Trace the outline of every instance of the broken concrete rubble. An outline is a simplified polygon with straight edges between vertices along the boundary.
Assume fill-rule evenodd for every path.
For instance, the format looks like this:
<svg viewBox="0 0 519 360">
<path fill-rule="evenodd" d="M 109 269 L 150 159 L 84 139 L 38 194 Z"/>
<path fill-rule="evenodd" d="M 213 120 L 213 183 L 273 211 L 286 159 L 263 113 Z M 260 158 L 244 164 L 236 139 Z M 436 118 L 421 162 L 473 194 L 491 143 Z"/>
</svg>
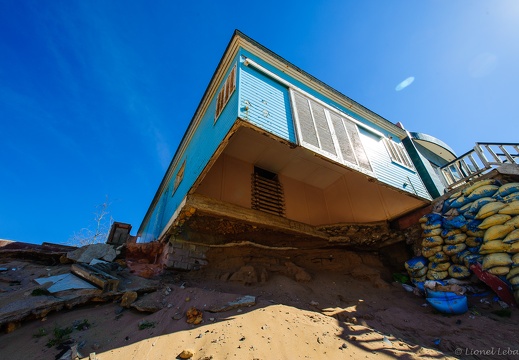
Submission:
<svg viewBox="0 0 519 360">
<path fill-rule="evenodd" d="M 214 306 L 207 311 L 215 313 L 218 312 L 223 312 L 242 307 L 248 307 L 252 306 L 256 304 L 256 297 L 248 295 L 241 297 L 233 301 L 231 301 L 223 305 Z"/>
<path fill-rule="evenodd" d="M 113 246 L 106 244 L 91 244 L 74 250 L 67 253 L 67 258 L 76 262 L 83 263 L 90 263 L 94 259 L 99 259 L 111 262 L 117 257 L 116 251 Z"/>
<path fill-rule="evenodd" d="M 46 289 L 51 293 L 55 293 L 67 290 L 80 289 L 97 289 L 95 286 L 71 273 L 69 273 L 43 278 L 34 279 L 38 284 L 42 285 L 50 282 L 52 285 Z"/>
<path fill-rule="evenodd" d="M 132 291 L 140 293 L 155 291 L 159 286 L 158 281 L 145 279 L 131 274 L 129 269 L 122 269 L 117 266 L 117 271 L 107 275 L 118 280 L 119 284 L 119 291 L 104 292 L 91 284 L 78 278 L 70 272 L 72 266 L 61 264 L 57 262 L 53 265 L 42 266 L 32 261 L 34 254 L 43 252 L 42 246 L 31 246 L 31 252 L 27 254 L 27 249 L 21 249 L 16 255 L 17 259 L 27 255 L 30 260 L 12 260 L 16 247 L 11 246 L 6 259 L 4 250 L 0 247 L 0 259 L 2 266 L 9 269 L 1 274 L 5 281 L 0 283 L 0 329 L 14 331 L 23 320 L 44 318 L 48 314 L 65 308 L 69 309 L 81 305 L 99 301 L 103 302 L 120 299 L 125 292 Z M 60 256 L 56 252 L 52 250 L 53 256 Z M 100 272 L 92 266 L 96 273 Z M 89 266 L 85 264 L 81 266 Z"/>
</svg>

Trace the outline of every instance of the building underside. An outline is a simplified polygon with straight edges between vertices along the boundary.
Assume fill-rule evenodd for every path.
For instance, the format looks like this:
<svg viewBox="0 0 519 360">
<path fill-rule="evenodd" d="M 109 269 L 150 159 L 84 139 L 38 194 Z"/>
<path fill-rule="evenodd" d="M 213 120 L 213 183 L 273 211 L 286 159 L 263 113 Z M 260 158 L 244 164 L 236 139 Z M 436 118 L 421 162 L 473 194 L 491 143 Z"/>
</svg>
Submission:
<svg viewBox="0 0 519 360">
<path fill-rule="evenodd" d="M 272 249 L 317 249 L 342 247 L 366 250 L 375 250 L 404 240 L 403 232 L 390 229 L 391 221 L 406 213 L 430 205 L 429 201 L 402 190 L 394 189 L 365 174 L 345 167 L 305 149 L 274 137 L 242 122 L 238 122 L 213 158 L 209 165 L 173 217 L 162 239 L 182 249 L 182 261 L 187 261 L 187 252 L 203 264 L 203 253 L 211 248 L 228 246 L 232 244 L 245 244 Z M 184 264 L 176 267 L 191 268 Z"/>
</svg>

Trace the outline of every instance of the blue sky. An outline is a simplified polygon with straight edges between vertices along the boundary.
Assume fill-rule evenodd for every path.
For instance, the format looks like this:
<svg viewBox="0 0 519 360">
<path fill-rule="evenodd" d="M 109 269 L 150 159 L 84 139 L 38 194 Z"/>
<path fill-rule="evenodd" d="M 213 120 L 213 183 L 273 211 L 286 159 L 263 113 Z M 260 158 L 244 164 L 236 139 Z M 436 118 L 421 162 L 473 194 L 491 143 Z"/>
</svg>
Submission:
<svg viewBox="0 0 519 360">
<path fill-rule="evenodd" d="M 2 0 L 0 9 L 0 238 L 37 243 L 45 242 L 66 243 L 74 233 L 91 224 L 96 208 L 108 196 L 111 202 L 110 212 L 114 220 L 131 223 L 136 231 L 233 32 L 236 28 L 301 68 L 392 122 L 402 122 L 407 129 L 434 135 L 447 143 L 459 154 L 468 151 L 476 141 L 518 142 L 519 46 L 519 0 L 385 1 L 273 1 L 251 2 L 209 1 L 38 1 Z M 407 87 L 397 86 L 409 78 Z"/>
</svg>

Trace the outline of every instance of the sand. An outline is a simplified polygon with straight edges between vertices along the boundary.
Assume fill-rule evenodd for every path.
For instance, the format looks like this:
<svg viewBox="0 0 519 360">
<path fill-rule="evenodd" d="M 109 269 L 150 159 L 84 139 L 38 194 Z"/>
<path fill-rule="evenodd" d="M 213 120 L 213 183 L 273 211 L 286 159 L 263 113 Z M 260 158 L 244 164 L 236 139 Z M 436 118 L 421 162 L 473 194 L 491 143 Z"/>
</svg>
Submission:
<svg viewBox="0 0 519 360">
<path fill-rule="evenodd" d="M 53 359 L 73 344 L 77 344 L 81 355 L 88 358 L 90 353 L 97 359 L 174 359 L 185 350 L 193 353 L 192 359 L 353 359 L 378 358 L 421 359 L 464 358 L 497 359 L 518 358 L 519 342 L 517 335 L 518 309 L 511 309 L 511 317 L 501 317 L 491 312 L 502 309 L 492 296 L 469 296 L 471 311 L 461 315 L 450 316 L 439 314 L 427 305 L 424 298 L 405 291 L 399 283 L 362 280 L 340 272 L 313 272 L 311 281 L 299 282 L 285 275 L 273 275 L 265 282 L 247 286 L 234 282 L 210 279 L 202 272 L 183 273 L 167 272 L 159 277 L 160 289 L 154 293 L 138 296 L 141 300 L 146 298 L 161 309 L 151 314 L 121 307 L 118 300 L 81 306 L 50 313 L 43 319 L 25 321 L 20 328 L 10 333 L 0 335 L 0 359 Z M 255 296 L 256 304 L 220 312 L 209 312 L 245 295 Z M 47 347 L 55 329 L 62 329 L 67 327 L 73 328 L 68 345 Z M 199 325 L 187 324 L 185 314 L 191 306 L 202 311 L 203 320 Z M 26 271 L 27 278 L 41 275 L 36 265 L 29 263 L 22 267 L 18 261 L 19 271 Z M 7 297 L 13 290 L 0 281 L 0 296 Z M 494 354 L 482 355 L 485 350 Z"/>
</svg>

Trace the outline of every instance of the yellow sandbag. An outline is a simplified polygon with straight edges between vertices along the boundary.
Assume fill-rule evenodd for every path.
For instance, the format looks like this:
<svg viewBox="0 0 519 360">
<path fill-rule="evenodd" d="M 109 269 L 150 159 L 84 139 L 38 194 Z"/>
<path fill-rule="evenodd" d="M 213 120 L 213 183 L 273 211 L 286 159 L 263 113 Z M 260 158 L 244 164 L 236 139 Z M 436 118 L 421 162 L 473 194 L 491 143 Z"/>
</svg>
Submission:
<svg viewBox="0 0 519 360">
<path fill-rule="evenodd" d="M 433 247 L 441 245 L 443 245 L 444 241 L 442 237 L 438 236 L 428 236 L 430 237 L 423 238 L 422 245 L 424 247 Z"/>
<path fill-rule="evenodd" d="M 519 215 L 519 201 L 513 201 L 497 212 L 500 214 L 517 215 Z"/>
<path fill-rule="evenodd" d="M 428 268 L 426 267 L 422 267 L 424 268 L 412 271 L 408 271 L 409 275 L 414 278 L 425 276 L 428 270 Z"/>
<path fill-rule="evenodd" d="M 466 278 L 470 276 L 470 272 L 468 268 L 464 266 L 460 265 L 452 265 L 448 270 L 449 275 L 453 278 L 460 279 Z"/>
<path fill-rule="evenodd" d="M 407 271 L 410 272 L 421 269 L 425 267 L 426 267 L 427 260 L 422 258 L 414 258 L 405 262 L 404 265 Z"/>
<path fill-rule="evenodd" d="M 450 230 L 443 230 L 441 234 L 442 237 L 446 238 L 450 236 L 457 235 L 455 234 L 460 234 L 462 231 L 459 229 L 452 229 Z"/>
<path fill-rule="evenodd" d="M 461 196 L 462 195 L 462 191 L 459 191 L 454 193 L 448 198 L 451 199 L 455 199 Z"/>
<path fill-rule="evenodd" d="M 507 225 L 502 224 L 504 225 L 497 225 L 493 226 L 486 230 L 485 234 L 483 238 L 485 242 L 488 241 L 499 239 L 504 239 L 510 232 L 514 230 L 514 227 Z"/>
<path fill-rule="evenodd" d="M 463 243 L 466 240 L 467 236 L 466 234 L 460 233 L 461 234 L 452 235 L 444 239 L 445 244 L 452 245 Z"/>
<path fill-rule="evenodd" d="M 462 194 L 466 195 L 470 195 L 473 191 L 480 187 L 487 185 L 499 185 L 499 181 L 494 179 L 488 179 L 484 180 L 481 180 L 476 182 L 472 185 L 462 190 Z"/>
<path fill-rule="evenodd" d="M 481 220 L 498 213 L 498 211 L 507 206 L 507 205 L 501 202 L 495 201 L 497 202 L 491 202 L 486 204 L 481 207 L 477 214 L 475 218 Z"/>
<path fill-rule="evenodd" d="M 514 216 L 516 217 L 513 217 L 504 224 L 506 225 L 510 225 L 516 227 L 514 228 L 519 228 L 519 216 Z"/>
<path fill-rule="evenodd" d="M 507 281 L 511 282 L 509 283 L 515 287 L 518 285 L 519 285 L 519 275 L 518 277 L 517 275 L 512 277 Z M 513 270 L 512 268 L 510 272 Z M 508 275 L 507 276 L 508 278 Z"/>
<path fill-rule="evenodd" d="M 451 202 L 450 207 L 452 208 L 459 209 L 468 204 L 472 202 L 469 198 L 462 195 Z"/>
<path fill-rule="evenodd" d="M 425 223 L 421 223 L 421 225 L 422 229 L 426 230 L 430 230 L 434 229 L 441 228 L 441 224 L 439 221 L 438 223 L 434 223 L 430 225 L 428 225 Z"/>
<path fill-rule="evenodd" d="M 506 275 L 510 271 L 510 267 L 506 266 L 497 266 L 499 267 L 494 267 L 490 269 L 486 270 L 490 273 L 497 276 L 502 276 Z"/>
<path fill-rule="evenodd" d="M 445 262 L 449 260 L 449 256 L 447 256 L 443 251 L 439 251 L 441 252 L 438 252 L 432 256 L 427 259 L 431 262 L 440 263 Z"/>
<path fill-rule="evenodd" d="M 463 260 L 464 265 L 468 268 L 470 268 L 470 265 L 474 263 L 479 261 L 479 259 L 483 256 L 476 254 L 469 254 L 471 255 L 467 255 Z"/>
<path fill-rule="evenodd" d="M 483 243 L 483 239 L 480 237 L 467 237 L 465 241 L 465 244 L 469 247 L 474 247 L 479 246 Z"/>
<path fill-rule="evenodd" d="M 493 197 L 496 198 L 501 198 L 512 193 L 519 191 L 519 184 L 518 182 L 514 182 L 512 183 L 508 183 L 501 186 L 499 188 L 494 194 Z"/>
<path fill-rule="evenodd" d="M 495 253 L 484 256 L 482 265 L 482 269 L 488 269 L 496 267 L 505 266 L 509 266 L 512 262 L 511 257 L 509 254 L 505 253 Z"/>
<path fill-rule="evenodd" d="M 436 236 L 440 235 L 442 231 L 441 227 L 439 227 L 434 229 L 424 230 L 422 233 L 422 237 Z"/>
<path fill-rule="evenodd" d="M 477 227 L 480 229 L 487 229 L 495 225 L 500 225 L 511 219 L 511 215 L 501 214 L 495 214 L 493 215 L 488 217 L 484 219 L 480 225 Z"/>
<path fill-rule="evenodd" d="M 502 198 L 502 202 L 507 203 L 508 203 L 519 200 L 519 192 L 515 192 L 510 194 L 509 194 L 505 196 Z"/>
<path fill-rule="evenodd" d="M 485 185 L 480 187 L 479 187 L 473 191 L 471 193 L 468 197 L 471 201 L 484 197 L 489 197 L 493 195 L 498 191 L 499 187 L 500 186 L 494 185 Z"/>
<path fill-rule="evenodd" d="M 491 202 L 496 202 L 497 200 L 490 197 L 484 197 L 476 200 L 471 203 L 472 204 L 470 209 L 469 211 L 473 213 L 477 213 L 483 205 L 484 205 Z"/>
<path fill-rule="evenodd" d="M 507 279 L 508 280 L 514 277 L 519 275 L 519 267 L 513 267 L 515 268 L 511 268 L 510 272 L 508 273 L 506 277 Z"/>
<path fill-rule="evenodd" d="M 429 269 L 436 271 L 447 271 L 451 265 L 451 263 L 449 262 L 444 262 L 440 263 L 430 262 L 428 266 Z"/>
<path fill-rule="evenodd" d="M 485 233 L 485 230 L 474 231 L 468 230 L 467 229 L 466 233 L 468 236 L 475 237 L 483 238 Z"/>
<path fill-rule="evenodd" d="M 443 247 L 439 246 L 435 246 L 433 247 L 423 247 L 422 250 L 422 255 L 428 258 L 441 251 Z"/>
<path fill-rule="evenodd" d="M 466 249 L 466 244 L 464 243 L 459 243 L 455 245 L 444 245 L 442 248 L 443 252 L 447 255 L 451 256 L 460 252 Z"/>
<path fill-rule="evenodd" d="M 414 283 L 419 282 L 425 282 L 427 279 L 425 274 L 424 276 L 414 278 L 416 277 L 413 277 L 412 280 Z"/>
<path fill-rule="evenodd" d="M 490 240 L 492 241 L 484 242 L 483 244 L 480 248 L 479 253 L 481 254 L 502 253 L 509 252 L 511 247 L 511 244 L 506 244 L 501 240 Z"/>
<path fill-rule="evenodd" d="M 503 241 L 505 243 L 514 243 L 518 241 L 519 241 L 519 229 L 515 229 L 507 235 Z"/>
<path fill-rule="evenodd" d="M 512 266 L 519 266 L 519 253 L 516 253 L 516 254 L 512 256 L 512 262 L 513 262 Z"/>
<path fill-rule="evenodd" d="M 463 213 L 462 214 L 470 210 L 472 206 L 473 203 L 472 202 L 468 202 L 468 203 L 464 205 L 458 209 L 459 213 Z"/>
<path fill-rule="evenodd" d="M 449 275 L 448 271 L 439 271 L 429 270 L 427 273 L 427 279 L 432 280 L 440 280 L 444 279 Z"/>
<path fill-rule="evenodd" d="M 516 242 L 508 245 L 510 245 L 510 248 L 508 250 L 509 253 L 514 253 L 512 254 L 519 253 L 519 242 Z"/>
</svg>

